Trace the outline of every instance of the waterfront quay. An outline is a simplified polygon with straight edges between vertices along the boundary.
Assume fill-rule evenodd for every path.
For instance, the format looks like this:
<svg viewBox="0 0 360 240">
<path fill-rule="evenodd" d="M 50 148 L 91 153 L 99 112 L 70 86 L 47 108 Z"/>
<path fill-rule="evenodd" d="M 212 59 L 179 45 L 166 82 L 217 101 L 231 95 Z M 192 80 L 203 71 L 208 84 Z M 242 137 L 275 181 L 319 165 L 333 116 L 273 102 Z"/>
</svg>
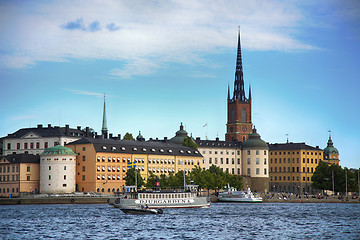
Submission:
<svg viewBox="0 0 360 240">
<path fill-rule="evenodd" d="M 32 204 L 108 204 L 109 200 L 115 197 L 114 195 L 52 195 L 48 196 L 36 195 L 31 195 L 23 197 L 15 198 L 0 198 L 0 205 L 17 205 L 21 204 L 25 205 Z M 342 198 L 338 196 L 323 196 L 319 197 L 315 195 L 304 196 L 300 196 L 284 194 L 268 194 L 262 196 L 263 200 L 263 203 L 360 203 L 360 197 L 353 197 L 349 196 L 348 198 L 344 197 Z M 218 203 L 218 198 L 214 195 L 210 195 L 211 203 Z"/>
</svg>

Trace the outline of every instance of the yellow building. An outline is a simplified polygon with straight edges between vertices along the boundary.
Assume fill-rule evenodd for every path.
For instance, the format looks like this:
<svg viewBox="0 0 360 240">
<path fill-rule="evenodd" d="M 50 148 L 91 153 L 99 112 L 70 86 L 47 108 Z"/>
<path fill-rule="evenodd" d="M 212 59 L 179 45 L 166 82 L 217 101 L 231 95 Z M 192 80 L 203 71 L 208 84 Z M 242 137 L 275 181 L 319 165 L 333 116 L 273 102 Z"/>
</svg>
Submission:
<svg viewBox="0 0 360 240">
<path fill-rule="evenodd" d="M 162 174 L 166 175 L 171 172 L 176 173 L 181 170 L 185 170 L 186 174 L 196 166 L 202 167 L 202 155 L 195 149 L 172 143 L 160 141 L 138 141 L 92 138 L 84 138 L 66 145 L 79 155 L 77 157 L 76 176 L 76 187 L 77 191 L 88 192 L 94 191 L 95 192 L 112 193 L 120 190 L 125 183 L 125 177 L 128 168 L 134 167 L 140 171 L 141 175 L 146 182 L 151 172 L 158 176 Z"/>
<path fill-rule="evenodd" d="M 312 193 L 311 184 L 312 183 L 311 178 L 315 169 L 321 160 L 323 160 L 323 150 L 318 147 L 314 147 L 307 145 L 304 143 L 291 143 L 279 144 L 269 144 L 269 161 L 270 173 L 269 171 L 270 179 L 270 192 L 283 192 L 299 194 Z"/>
<path fill-rule="evenodd" d="M 0 197 L 8 197 L 10 194 L 15 197 L 19 196 L 24 193 L 36 193 L 39 191 L 40 171 L 40 158 L 38 155 L 26 154 L 11 154 L 0 158 Z"/>
</svg>

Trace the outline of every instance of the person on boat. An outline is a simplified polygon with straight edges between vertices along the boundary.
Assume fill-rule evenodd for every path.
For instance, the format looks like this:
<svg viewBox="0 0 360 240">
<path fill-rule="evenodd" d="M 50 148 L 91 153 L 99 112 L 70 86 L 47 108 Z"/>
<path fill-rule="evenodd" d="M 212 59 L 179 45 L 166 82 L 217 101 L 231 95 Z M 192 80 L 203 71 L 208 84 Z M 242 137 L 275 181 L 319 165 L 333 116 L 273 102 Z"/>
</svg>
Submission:
<svg viewBox="0 0 360 240">
<path fill-rule="evenodd" d="M 149 208 L 147 204 L 145 205 L 145 209 L 148 209 Z"/>
</svg>

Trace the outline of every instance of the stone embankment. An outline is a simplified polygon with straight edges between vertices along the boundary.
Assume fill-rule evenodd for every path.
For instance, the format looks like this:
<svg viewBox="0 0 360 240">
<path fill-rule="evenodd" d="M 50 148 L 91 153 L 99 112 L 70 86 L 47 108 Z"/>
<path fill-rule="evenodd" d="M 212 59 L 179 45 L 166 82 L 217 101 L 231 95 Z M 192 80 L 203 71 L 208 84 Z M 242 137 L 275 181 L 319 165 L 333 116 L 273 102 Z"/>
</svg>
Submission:
<svg viewBox="0 0 360 240">
<path fill-rule="evenodd" d="M 106 204 L 110 201 L 108 200 L 115 197 L 110 195 L 94 196 L 75 196 L 77 195 L 71 196 L 53 196 L 41 197 L 34 195 L 36 196 L 31 196 L 16 198 L 0 198 L 0 205 L 6 205 L 29 204 Z"/>
</svg>

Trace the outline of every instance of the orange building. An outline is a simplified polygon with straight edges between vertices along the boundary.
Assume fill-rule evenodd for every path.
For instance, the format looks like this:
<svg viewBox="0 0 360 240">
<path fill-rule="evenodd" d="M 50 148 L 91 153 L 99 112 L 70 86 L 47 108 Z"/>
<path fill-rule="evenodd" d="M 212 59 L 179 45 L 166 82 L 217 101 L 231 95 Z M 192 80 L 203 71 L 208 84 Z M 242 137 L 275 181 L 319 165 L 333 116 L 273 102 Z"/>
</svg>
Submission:
<svg viewBox="0 0 360 240">
<path fill-rule="evenodd" d="M 121 191 L 121 187 L 125 185 L 125 180 L 127 169 L 134 167 L 139 170 L 141 175 L 146 182 L 151 172 L 158 176 L 172 172 L 175 173 L 183 169 L 187 174 L 196 166 L 202 167 L 202 155 L 195 149 L 172 143 L 159 141 L 139 141 L 93 138 L 84 138 L 66 145 L 78 154 L 76 168 L 76 190 L 83 192 L 96 192 L 109 193 Z"/>
<path fill-rule="evenodd" d="M 23 193 L 36 193 L 39 191 L 40 173 L 40 156 L 36 155 L 28 154 L 12 154 L 1 157 L 0 162 L 0 197 L 8 197 L 10 194 L 15 197 L 19 196 Z"/>
</svg>

